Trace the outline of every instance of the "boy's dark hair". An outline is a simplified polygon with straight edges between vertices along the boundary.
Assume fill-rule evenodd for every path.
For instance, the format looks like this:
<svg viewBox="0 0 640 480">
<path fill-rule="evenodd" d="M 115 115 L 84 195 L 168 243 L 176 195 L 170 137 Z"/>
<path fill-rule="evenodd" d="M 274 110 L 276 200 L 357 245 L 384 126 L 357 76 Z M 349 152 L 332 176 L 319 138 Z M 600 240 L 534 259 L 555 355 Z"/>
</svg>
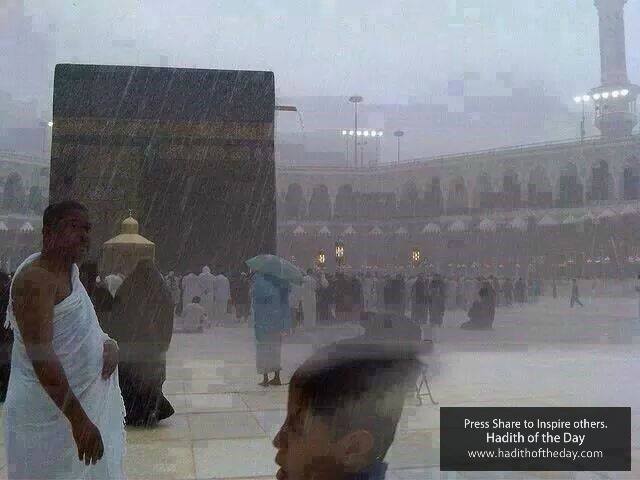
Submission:
<svg viewBox="0 0 640 480">
<path fill-rule="evenodd" d="M 192 298 L 192 303 L 196 304 L 199 303 L 200 303 L 201 299 L 199 296 L 196 296 Z"/>
<path fill-rule="evenodd" d="M 43 216 L 43 228 L 48 227 L 52 228 L 69 213 L 73 211 L 80 211 L 87 212 L 87 208 L 79 202 L 72 200 L 68 200 L 50 204 L 45 210 Z"/>
<path fill-rule="evenodd" d="M 309 417 L 322 419 L 330 428 L 335 440 L 353 431 L 361 429 L 369 431 L 374 439 L 373 457 L 383 459 L 395 436 L 397 425 L 402 413 L 405 397 L 409 388 L 413 388 L 421 367 L 416 350 L 412 348 L 399 348 L 377 343 L 356 343 L 355 339 L 332 344 L 317 351 L 295 372 L 291 380 L 290 388 L 300 392 L 304 409 Z"/>
</svg>

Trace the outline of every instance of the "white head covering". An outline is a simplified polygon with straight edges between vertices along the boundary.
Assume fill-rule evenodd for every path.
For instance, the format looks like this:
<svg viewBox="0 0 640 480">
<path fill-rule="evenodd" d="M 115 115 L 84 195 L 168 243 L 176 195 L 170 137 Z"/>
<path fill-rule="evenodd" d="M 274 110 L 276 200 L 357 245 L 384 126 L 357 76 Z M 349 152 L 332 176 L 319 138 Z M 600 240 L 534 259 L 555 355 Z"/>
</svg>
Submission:
<svg viewBox="0 0 640 480">
<path fill-rule="evenodd" d="M 112 297 L 115 297 L 117 291 L 122 284 L 124 279 L 118 275 L 114 274 L 110 274 L 104 278 L 104 282 Z"/>
</svg>

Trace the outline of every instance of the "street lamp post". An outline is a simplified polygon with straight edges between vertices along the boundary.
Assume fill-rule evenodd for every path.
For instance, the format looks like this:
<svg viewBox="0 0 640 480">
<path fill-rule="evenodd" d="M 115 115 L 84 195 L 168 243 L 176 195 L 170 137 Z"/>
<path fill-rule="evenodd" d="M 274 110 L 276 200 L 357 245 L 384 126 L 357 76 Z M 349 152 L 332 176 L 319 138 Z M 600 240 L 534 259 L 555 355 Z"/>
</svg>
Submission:
<svg viewBox="0 0 640 480">
<path fill-rule="evenodd" d="M 378 131 L 376 137 L 376 154 L 375 165 L 378 166 L 380 159 L 380 142 L 382 135 L 383 137 L 383 133 L 382 131 Z"/>
<path fill-rule="evenodd" d="M 350 133 L 346 130 L 342 130 L 342 136 L 345 137 L 345 153 L 346 165 L 348 168 L 349 162 L 349 142 L 348 133 Z"/>
<path fill-rule="evenodd" d="M 581 142 L 583 142 L 586 134 L 585 123 L 586 119 L 585 112 L 585 105 L 591 98 L 588 94 L 583 96 L 577 96 L 573 99 L 576 103 L 580 103 L 582 106 L 582 112 L 580 128 L 580 134 Z"/>
<path fill-rule="evenodd" d="M 400 130 L 398 130 L 394 132 L 394 135 L 397 139 L 397 162 L 399 165 L 400 161 L 400 139 L 404 136 L 404 132 Z"/>
<path fill-rule="evenodd" d="M 358 95 L 354 95 L 349 98 L 349 101 L 354 104 L 355 117 L 354 126 L 354 132 L 356 132 L 356 135 L 354 135 L 354 167 L 357 167 L 357 152 L 358 140 L 357 136 L 358 128 L 358 104 L 363 101 L 363 97 Z"/>
</svg>

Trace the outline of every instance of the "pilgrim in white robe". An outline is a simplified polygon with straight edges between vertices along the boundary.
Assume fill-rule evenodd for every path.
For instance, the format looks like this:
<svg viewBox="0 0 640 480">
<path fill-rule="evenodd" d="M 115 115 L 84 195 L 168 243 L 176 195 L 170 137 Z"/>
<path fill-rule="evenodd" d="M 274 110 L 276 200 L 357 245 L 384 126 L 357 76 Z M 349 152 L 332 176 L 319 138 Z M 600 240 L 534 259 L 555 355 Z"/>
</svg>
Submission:
<svg viewBox="0 0 640 480">
<path fill-rule="evenodd" d="M 213 319 L 215 314 L 214 307 L 215 277 L 211 272 L 208 266 L 202 267 L 202 272 L 198 276 L 198 280 L 200 285 L 201 295 L 200 305 L 203 307 L 207 315 L 211 319 Z"/>
<path fill-rule="evenodd" d="M 107 380 L 102 379 L 104 341 L 109 338 L 100 327 L 91 301 L 80 280 L 77 265 L 72 266 L 72 292 L 68 297 L 54 307 L 52 346 L 63 367 L 70 386 L 89 418 L 99 429 L 104 447 L 104 456 L 94 465 L 86 465 L 78 459 L 77 447 L 68 420 L 49 396 L 37 378 L 11 308 L 7 311 L 7 323 L 14 331 L 14 343 L 12 355 L 12 368 L 4 410 L 4 434 L 8 479 L 117 480 L 126 478 L 123 465 L 126 443 L 124 424 L 125 408 L 120 389 L 117 368 Z M 17 273 L 40 256 L 34 253 L 19 267 Z"/>
<path fill-rule="evenodd" d="M 190 303 L 184 308 L 182 316 L 182 331 L 185 333 L 198 333 L 202 332 L 203 328 L 208 322 L 208 317 L 207 313 L 201 304 L 195 303 Z"/>
<path fill-rule="evenodd" d="M 190 303 L 192 303 L 194 297 L 202 297 L 202 291 L 199 280 L 198 276 L 192 273 L 189 273 L 183 277 L 182 282 L 182 286 L 183 294 L 182 301 L 183 309 Z"/>
</svg>

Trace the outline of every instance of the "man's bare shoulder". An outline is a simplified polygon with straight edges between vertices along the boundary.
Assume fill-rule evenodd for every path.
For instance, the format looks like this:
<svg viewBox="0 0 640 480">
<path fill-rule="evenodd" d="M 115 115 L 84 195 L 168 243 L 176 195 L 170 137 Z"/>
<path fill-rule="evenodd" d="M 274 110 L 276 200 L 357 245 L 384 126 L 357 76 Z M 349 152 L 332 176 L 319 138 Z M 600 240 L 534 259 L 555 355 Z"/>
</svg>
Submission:
<svg viewBox="0 0 640 480">
<path fill-rule="evenodd" d="M 56 276 L 51 272 L 40 265 L 36 262 L 24 267 L 16 276 L 13 282 L 12 292 L 14 298 L 27 294 L 30 295 L 42 295 L 46 296 L 55 294 L 56 286 Z"/>
</svg>

